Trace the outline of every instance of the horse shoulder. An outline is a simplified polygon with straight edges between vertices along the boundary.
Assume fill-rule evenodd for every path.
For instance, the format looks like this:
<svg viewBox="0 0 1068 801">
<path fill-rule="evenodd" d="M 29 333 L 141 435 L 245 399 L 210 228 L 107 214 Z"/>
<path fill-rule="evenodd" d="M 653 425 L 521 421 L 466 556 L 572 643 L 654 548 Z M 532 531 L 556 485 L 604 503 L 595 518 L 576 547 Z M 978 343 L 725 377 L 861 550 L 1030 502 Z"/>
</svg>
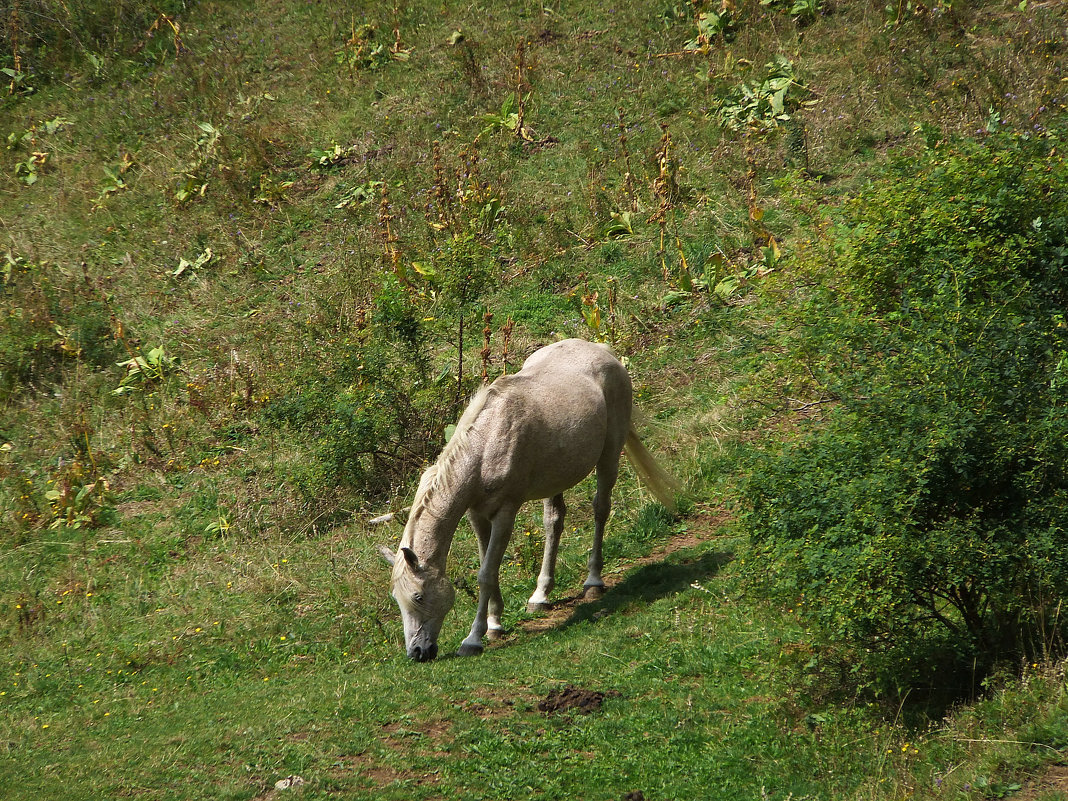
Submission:
<svg viewBox="0 0 1068 801">
<path fill-rule="evenodd" d="M 494 398 L 492 414 L 482 416 L 477 432 L 473 432 L 473 438 L 478 440 L 480 459 L 480 471 L 482 483 L 487 492 L 492 492 L 504 485 L 515 474 L 524 443 L 529 439 L 528 430 L 530 423 L 529 411 L 521 396 L 510 393 L 502 393 Z"/>
</svg>

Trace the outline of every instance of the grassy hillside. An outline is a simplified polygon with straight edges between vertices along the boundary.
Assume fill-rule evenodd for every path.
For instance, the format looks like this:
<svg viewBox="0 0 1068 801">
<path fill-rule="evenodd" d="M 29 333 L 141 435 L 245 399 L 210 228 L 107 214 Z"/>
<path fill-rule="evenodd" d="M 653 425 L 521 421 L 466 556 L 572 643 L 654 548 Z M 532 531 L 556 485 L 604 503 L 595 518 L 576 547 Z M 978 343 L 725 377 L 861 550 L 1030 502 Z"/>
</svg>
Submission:
<svg viewBox="0 0 1068 801">
<path fill-rule="evenodd" d="M 1051 655 L 970 676 L 974 687 L 924 674 L 922 689 L 879 686 L 792 601 L 772 601 L 754 589 L 765 570 L 733 522 L 740 481 L 764 445 L 794 440 L 835 401 L 798 380 L 799 309 L 822 287 L 851 287 L 838 268 L 837 209 L 870 186 L 886 188 L 888 159 L 915 160 L 956 138 L 1029 137 L 1048 144 L 1054 170 L 1066 121 L 1065 10 L 1061 3 L 744 2 L 719 4 L 547 4 L 170 2 L 150 13 L 94 2 L 23 1 L 0 9 L 5 74 L 0 171 L 0 643 L 0 777 L 6 798 L 276 798 L 275 781 L 299 774 L 301 798 L 745 798 L 1006 798 L 1063 756 L 1068 729 L 1062 667 Z M 367 522 L 390 510 L 402 517 L 419 475 L 480 381 L 513 370 L 538 346 L 570 335 L 610 342 L 633 373 L 647 443 L 689 487 L 682 516 L 671 519 L 624 468 L 605 550 L 612 587 L 603 602 L 575 606 L 592 521 L 590 481 L 572 491 L 554 615 L 547 622 L 521 611 L 540 559 L 540 510 L 523 510 L 503 574 L 510 637 L 478 659 L 409 664 L 376 543 L 397 541 L 400 526 Z M 463 528 L 450 563 L 459 598 L 442 634 L 443 650 L 455 649 L 473 613 L 477 549 Z M 558 691 L 571 687 L 589 710 L 560 709 Z"/>
</svg>

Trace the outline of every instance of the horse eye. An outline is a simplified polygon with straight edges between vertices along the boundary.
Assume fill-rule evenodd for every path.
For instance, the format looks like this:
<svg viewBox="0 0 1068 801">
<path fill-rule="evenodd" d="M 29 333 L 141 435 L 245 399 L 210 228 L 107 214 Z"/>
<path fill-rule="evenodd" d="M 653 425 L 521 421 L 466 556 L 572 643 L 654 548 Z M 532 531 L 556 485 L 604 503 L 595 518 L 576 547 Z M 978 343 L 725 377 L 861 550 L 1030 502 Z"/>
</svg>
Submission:
<svg viewBox="0 0 1068 801">
<path fill-rule="evenodd" d="M 417 593 L 413 595 L 413 599 L 416 603 L 420 603 L 423 601 L 423 597 L 421 593 Z"/>
</svg>

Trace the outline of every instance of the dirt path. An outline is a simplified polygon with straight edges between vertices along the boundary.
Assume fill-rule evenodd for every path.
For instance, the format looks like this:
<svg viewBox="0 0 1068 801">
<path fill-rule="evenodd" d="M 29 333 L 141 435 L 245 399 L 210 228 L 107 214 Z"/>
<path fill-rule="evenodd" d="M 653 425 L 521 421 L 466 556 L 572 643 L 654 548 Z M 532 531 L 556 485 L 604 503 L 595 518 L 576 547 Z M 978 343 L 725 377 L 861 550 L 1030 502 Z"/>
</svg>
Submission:
<svg viewBox="0 0 1068 801">
<path fill-rule="evenodd" d="M 730 519 L 730 514 L 726 509 L 710 506 L 701 509 L 688 519 L 686 530 L 672 537 L 646 556 L 619 564 L 608 574 L 604 576 L 606 593 L 619 584 L 633 570 L 642 566 L 659 563 L 675 552 L 695 547 L 702 542 L 718 538 L 723 525 Z M 559 627 L 571 618 L 579 607 L 587 603 L 596 603 L 598 599 L 588 599 L 581 592 L 554 600 L 551 609 L 533 619 L 521 621 L 517 628 L 526 633 L 539 633 Z M 507 636 L 502 642 L 508 642 Z"/>
</svg>

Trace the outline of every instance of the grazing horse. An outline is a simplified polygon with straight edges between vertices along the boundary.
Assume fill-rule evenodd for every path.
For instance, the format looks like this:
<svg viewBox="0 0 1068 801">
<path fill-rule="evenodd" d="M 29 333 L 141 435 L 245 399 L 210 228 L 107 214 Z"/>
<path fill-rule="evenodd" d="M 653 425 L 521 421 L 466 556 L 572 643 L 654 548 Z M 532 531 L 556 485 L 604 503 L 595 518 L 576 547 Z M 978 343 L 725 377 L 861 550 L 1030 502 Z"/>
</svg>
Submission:
<svg viewBox="0 0 1068 801">
<path fill-rule="evenodd" d="M 454 602 L 454 589 L 446 574 L 446 561 L 458 523 L 465 512 L 478 538 L 480 561 L 478 606 L 472 627 L 457 653 L 463 656 L 481 653 L 484 634 L 493 639 L 502 635 L 499 571 L 520 505 L 529 500 L 544 499 L 545 550 L 536 589 L 527 605 L 531 611 L 548 608 L 565 509 L 562 493 L 577 484 L 596 467 L 595 530 L 584 587 L 588 598 L 602 595 L 602 541 L 623 449 L 638 473 L 660 502 L 672 509 L 676 482 L 657 465 L 632 426 L 632 384 L 627 371 L 606 346 L 572 338 L 538 350 L 528 358 L 518 373 L 501 377 L 474 396 L 437 462 L 422 475 L 397 554 L 382 546 L 383 556 L 393 565 L 391 592 L 401 609 L 407 654 L 415 661 L 429 661 L 437 656 L 437 640 L 444 618 Z"/>
</svg>

